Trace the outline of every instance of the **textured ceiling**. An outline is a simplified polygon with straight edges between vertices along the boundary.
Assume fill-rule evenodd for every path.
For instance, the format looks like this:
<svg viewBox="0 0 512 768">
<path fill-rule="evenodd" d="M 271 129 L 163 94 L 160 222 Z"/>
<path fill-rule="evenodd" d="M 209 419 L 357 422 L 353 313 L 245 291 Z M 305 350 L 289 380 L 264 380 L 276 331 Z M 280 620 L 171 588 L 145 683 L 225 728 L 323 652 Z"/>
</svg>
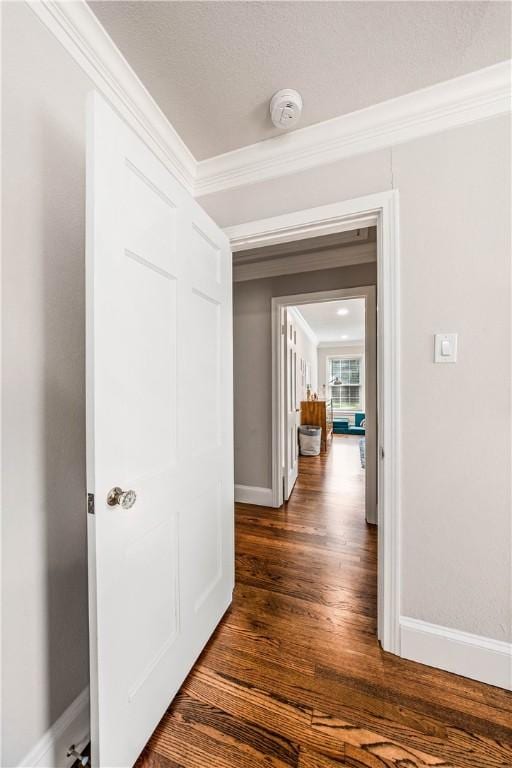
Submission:
<svg viewBox="0 0 512 768">
<path fill-rule="evenodd" d="M 336 301 L 301 305 L 297 308 L 317 337 L 318 341 L 323 343 L 330 342 L 336 345 L 364 341 L 365 313 L 365 299 L 348 299 Z M 341 316 L 336 313 L 342 308 L 347 309 L 349 314 Z"/>
<path fill-rule="evenodd" d="M 268 101 L 275 91 L 288 86 L 300 90 L 305 104 L 301 128 L 505 60 L 511 56 L 511 5 L 507 2 L 439 1 L 359 2 L 246 2 L 198 2 L 141 0 L 134 2 L 90 2 L 91 7 L 196 158 L 204 159 L 278 134 L 268 118 Z"/>
</svg>

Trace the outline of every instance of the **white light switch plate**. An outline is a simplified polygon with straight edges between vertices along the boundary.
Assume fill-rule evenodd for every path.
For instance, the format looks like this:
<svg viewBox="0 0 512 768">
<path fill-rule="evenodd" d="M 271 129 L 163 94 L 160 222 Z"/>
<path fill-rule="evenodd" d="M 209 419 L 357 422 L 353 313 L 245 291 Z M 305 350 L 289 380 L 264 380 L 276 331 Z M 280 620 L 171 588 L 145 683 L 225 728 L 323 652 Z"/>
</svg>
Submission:
<svg viewBox="0 0 512 768">
<path fill-rule="evenodd" d="M 437 363 L 455 363 L 457 359 L 457 333 L 442 333 L 440 334 L 436 334 L 434 338 L 435 345 L 434 350 L 434 361 Z"/>
</svg>

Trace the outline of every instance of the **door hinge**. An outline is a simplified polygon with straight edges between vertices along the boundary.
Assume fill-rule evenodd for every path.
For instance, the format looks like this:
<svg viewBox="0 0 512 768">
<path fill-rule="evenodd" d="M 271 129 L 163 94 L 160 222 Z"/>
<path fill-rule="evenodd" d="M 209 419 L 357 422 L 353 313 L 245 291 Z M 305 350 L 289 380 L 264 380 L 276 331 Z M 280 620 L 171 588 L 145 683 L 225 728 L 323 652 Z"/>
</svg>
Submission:
<svg viewBox="0 0 512 768">
<path fill-rule="evenodd" d="M 95 499 L 94 494 L 90 493 L 88 493 L 87 498 L 87 508 L 88 514 L 94 515 L 95 513 Z"/>
<path fill-rule="evenodd" d="M 384 459 L 384 449 L 382 446 L 380 449 L 380 458 L 383 459 Z"/>
</svg>

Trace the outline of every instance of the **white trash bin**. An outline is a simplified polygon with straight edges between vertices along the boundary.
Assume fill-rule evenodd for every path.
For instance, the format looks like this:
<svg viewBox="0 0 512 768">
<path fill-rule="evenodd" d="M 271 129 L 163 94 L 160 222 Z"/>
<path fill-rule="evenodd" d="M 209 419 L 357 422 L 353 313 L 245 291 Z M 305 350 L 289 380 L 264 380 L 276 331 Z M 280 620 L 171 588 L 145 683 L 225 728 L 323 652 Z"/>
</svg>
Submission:
<svg viewBox="0 0 512 768">
<path fill-rule="evenodd" d="M 322 431 L 321 427 L 305 425 L 301 425 L 299 428 L 299 438 L 300 454 L 306 456 L 320 455 L 321 445 L 321 435 Z"/>
</svg>

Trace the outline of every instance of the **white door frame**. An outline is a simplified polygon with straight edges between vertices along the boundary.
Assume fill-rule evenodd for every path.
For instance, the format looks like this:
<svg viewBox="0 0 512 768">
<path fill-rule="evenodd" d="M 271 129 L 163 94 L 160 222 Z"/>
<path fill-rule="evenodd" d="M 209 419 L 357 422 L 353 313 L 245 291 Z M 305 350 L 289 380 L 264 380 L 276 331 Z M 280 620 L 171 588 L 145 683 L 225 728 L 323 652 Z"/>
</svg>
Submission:
<svg viewBox="0 0 512 768">
<path fill-rule="evenodd" d="M 354 299 L 361 298 L 365 300 L 365 407 L 367 418 L 377 425 L 377 434 L 371 434 L 371 444 L 366 444 L 367 470 L 365 474 L 365 487 L 366 499 L 377 497 L 376 481 L 377 477 L 376 466 L 374 472 L 368 471 L 370 464 L 367 457 L 373 454 L 376 456 L 379 443 L 377 413 L 373 412 L 375 407 L 374 400 L 369 394 L 371 383 L 369 373 L 370 357 L 374 356 L 376 342 L 375 333 L 369 334 L 369 326 L 375 323 L 375 307 L 376 291 L 374 285 L 347 288 L 277 297 L 271 299 L 272 347 L 272 505 L 278 509 L 284 502 L 284 473 L 286 442 L 281 426 L 286 418 L 286 383 L 283 378 L 283 354 L 281 319 L 281 309 L 304 304 L 319 303 L 344 299 Z"/>
<path fill-rule="evenodd" d="M 238 251 L 335 233 L 365 226 L 377 226 L 377 270 L 378 422 L 379 426 L 378 439 L 379 460 L 378 481 L 378 600 L 379 638 L 384 650 L 400 655 L 399 613 L 400 609 L 400 404 L 400 287 L 399 261 L 398 190 L 391 190 L 345 201 L 249 222 L 224 229 L 234 251 Z M 273 476 L 273 491 L 277 479 Z"/>
</svg>

